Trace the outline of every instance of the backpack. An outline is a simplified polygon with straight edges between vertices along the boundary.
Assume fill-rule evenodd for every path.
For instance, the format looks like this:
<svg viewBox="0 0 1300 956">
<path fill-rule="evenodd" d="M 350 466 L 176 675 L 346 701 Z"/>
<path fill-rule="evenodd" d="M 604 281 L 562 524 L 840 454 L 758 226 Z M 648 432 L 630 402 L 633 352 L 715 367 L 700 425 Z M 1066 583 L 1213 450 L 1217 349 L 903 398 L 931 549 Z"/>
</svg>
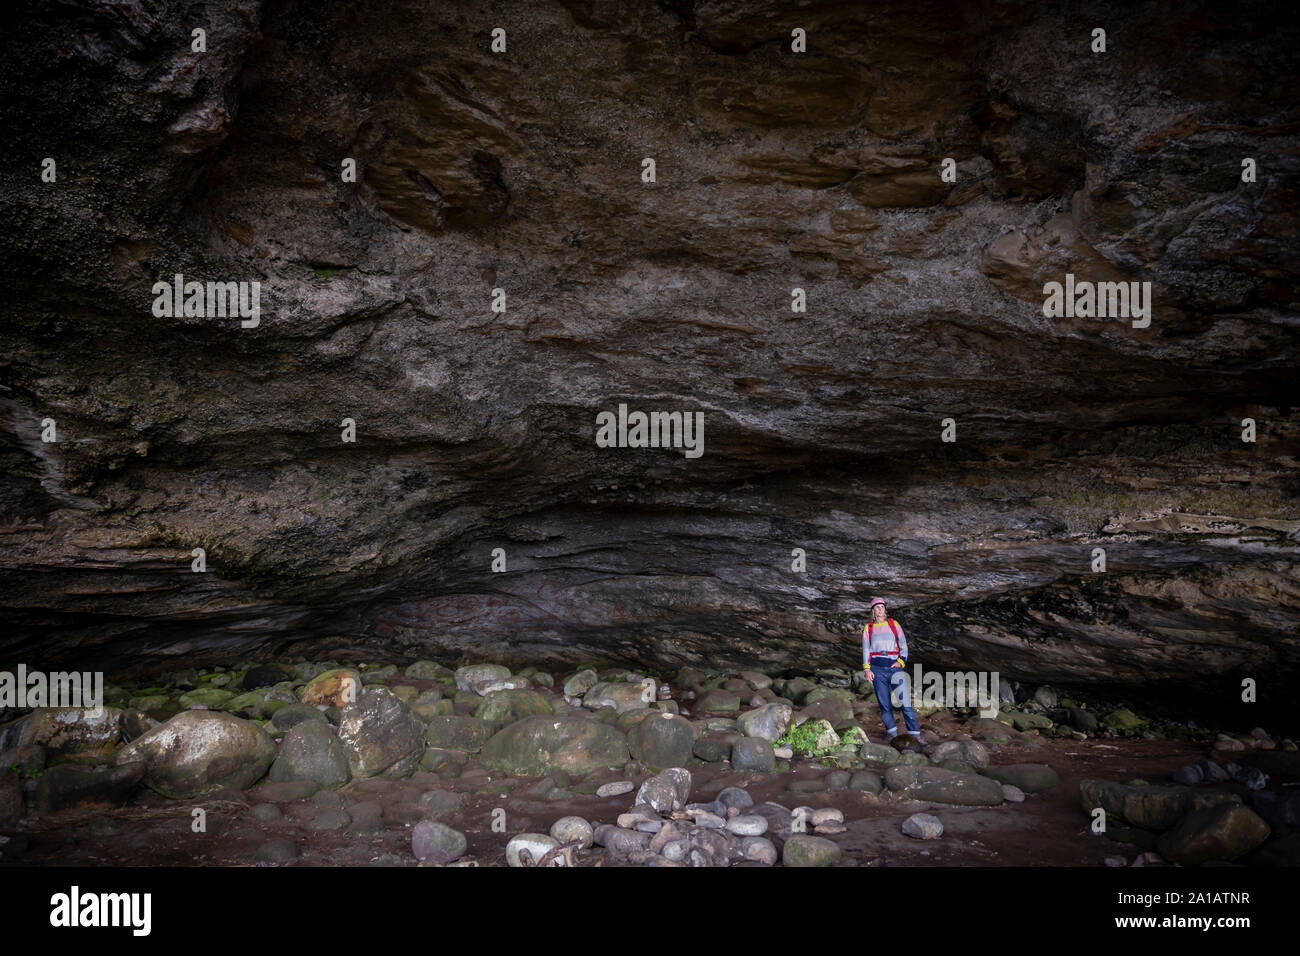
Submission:
<svg viewBox="0 0 1300 956">
<path fill-rule="evenodd" d="M 894 618 L 888 617 L 887 622 L 895 638 L 895 649 L 894 653 L 896 657 L 900 654 L 900 647 L 898 639 L 898 631 Z M 870 648 L 871 633 L 874 626 L 874 621 L 869 621 L 866 628 L 866 638 L 868 649 Z"/>
</svg>

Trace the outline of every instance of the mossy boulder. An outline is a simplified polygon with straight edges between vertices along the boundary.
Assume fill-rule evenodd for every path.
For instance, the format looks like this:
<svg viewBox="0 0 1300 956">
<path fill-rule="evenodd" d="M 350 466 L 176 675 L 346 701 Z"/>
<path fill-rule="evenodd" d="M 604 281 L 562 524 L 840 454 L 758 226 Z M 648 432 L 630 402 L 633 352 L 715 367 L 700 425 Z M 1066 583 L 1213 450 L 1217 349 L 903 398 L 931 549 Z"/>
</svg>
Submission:
<svg viewBox="0 0 1300 956">
<path fill-rule="evenodd" d="M 534 776 L 544 776 L 556 770 L 563 770 L 574 776 L 583 775 L 604 768 L 623 768 L 630 756 L 625 736 L 615 728 L 601 721 L 580 715 L 554 716 L 537 715 L 520 720 L 499 731 L 482 745 L 480 762 L 489 769 Z"/>
<path fill-rule="evenodd" d="M 554 712 L 551 703 L 544 695 L 535 691 L 524 689 L 511 689 L 491 692 L 484 697 L 473 715 L 478 719 L 499 724 L 509 723 L 529 716 L 550 714 Z"/>
<path fill-rule="evenodd" d="M 430 747 L 473 753 L 480 751 L 483 745 L 499 729 L 493 724 L 474 717 L 454 715 L 440 715 L 431 718 L 424 732 L 424 743 Z"/>
<path fill-rule="evenodd" d="M 636 725 L 628 735 L 629 747 L 632 757 L 649 769 L 657 772 L 669 768 L 683 766 L 692 756 L 696 733 L 695 728 L 689 721 L 678 715 L 663 713 L 657 713 Z"/>
<path fill-rule="evenodd" d="M 1118 708 L 1106 714 L 1100 721 L 1101 728 L 1123 734 L 1138 734 L 1146 727 L 1146 722 L 1140 718 L 1130 710 L 1126 708 Z"/>
</svg>

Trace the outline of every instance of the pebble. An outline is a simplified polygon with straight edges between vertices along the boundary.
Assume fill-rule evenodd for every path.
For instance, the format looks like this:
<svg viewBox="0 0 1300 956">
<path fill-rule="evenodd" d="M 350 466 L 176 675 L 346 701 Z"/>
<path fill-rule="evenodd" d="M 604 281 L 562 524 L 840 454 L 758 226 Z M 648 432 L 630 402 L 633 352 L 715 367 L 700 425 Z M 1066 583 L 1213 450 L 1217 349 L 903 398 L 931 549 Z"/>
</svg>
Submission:
<svg viewBox="0 0 1300 956">
<path fill-rule="evenodd" d="M 596 790 L 596 795 L 603 798 L 623 795 L 631 792 L 636 789 L 636 784 L 630 781 L 617 781 L 604 784 Z"/>
<path fill-rule="evenodd" d="M 936 839 L 943 835 L 943 824 L 938 818 L 930 814 L 916 813 L 907 818 L 902 825 L 902 832 L 906 835 L 918 839 L 925 840 Z"/>
<path fill-rule="evenodd" d="M 1128 866 L 1128 862 L 1125 857 L 1119 856 L 1109 856 L 1105 858 L 1104 862 L 1107 867 L 1124 867 Z"/>
<path fill-rule="evenodd" d="M 415 856 L 423 862 L 443 864 L 449 863 L 464 855 L 467 848 L 467 839 L 463 833 L 436 821 L 425 820 L 418 823 L 412 829 L 412 850 Z"/>
<path fill-rule="evenodd" d="M 788 867 L 833 866 L 842 858 L 840 848 L 833 842 L 820 837 L 800 834 L 791 837 L 785 843 L 782 854 L 783 864 Z"/>
<path fill-rule="evenodd" d="M 512 867 L 535 866 L 546 853 L 560 844 L 556 839 L 546 834 L 534 833 L 524 833 L 511 838 L 506 847 L 506 857 L 508 866 Z M 531 862 L 525 864 L 521 858 L 520 853 L 526 849 L 531 857 Z"/>
<path fill-rule="evenodd" d="M 742 839 L 740 849 L 744 859 L 770 866 L 775 865 L 778 859 L 778 854 L 774 844 L 766 838 L 761 836 L 747 836 Z"/>
<path fill-rule="evenodd" d="M 622 813 L 617 818 L 617 825 L 622 828 L 631 829 L 636 828 L 638 824 L 652 822 L 663 824 L 658 814 L 648 807 L 642 806 L 636 806 L 630 811 Z"/>
<path fill-rule="evenodd" d="M 1011 784 L 1003 784 L 1002 789 L 1004 801 L 1017 803 L 1024 802 L 1026 798 L 1023 791 Z"/>
<path fill-rule="evenodd" d="M 594 828 L 594 841 L 615 853 L 625 855 L 639 849 L 643 849 L 649 844 L 649 834 L 634 830 L 630 830 L 608 825 L 602 825 Z"/>
<path fill-rule="evenodd" d="M 737 815 L 726 822 L 726 830 L 741 837 L 760 836 L 768 830 L 768 822 L 764 817 L 756 815 Z"/>
<path fill-rule="evenodd" d="M 585 849 L 593 845 L 594 833 L 592 826 L 587 820 L 579 816 L 567 816 L 559 819 L 552 825 L 549 835 L 562 844 L 576 841 L 580 842 L 580 848 Z"/>
<path fill-rule="evenodd" d="M 729 786 L 720 791 L 714 802 L 723 808 L 734 808 L 741 810 L 751 807 L 754 802 L 752 796 L 744 788 Z"/>
<path fill-rule="evenodd" d="M 669 822 L 658 831 L 652 838 L 648 847 L 654 852 L 659 853 L 669 843 L 682 838 L 682 833 L 675 823 Z"/>
<path fill-rule="evenodd" d="M 696 810 L 691 815 L 696 826 L 711 829 L 720 829 L 727 826 L 727 820 L 720 816 L 706 810 Z"/>
<path fill-rule="evenodd" d="M 836 808 L 821 808 L 812 812 L 810 817 L 811 823 L 815 826 L 820 826 L 827 823 L 844 823 L 844 816 L 842 811 Z"/>
<path fill-rule="evenodd" d="M 824 835 L 835 835 L 847 832 L 847 827 L 839 823 L 828 822 L 814 827 L 815 834 Z"/>
</svg>

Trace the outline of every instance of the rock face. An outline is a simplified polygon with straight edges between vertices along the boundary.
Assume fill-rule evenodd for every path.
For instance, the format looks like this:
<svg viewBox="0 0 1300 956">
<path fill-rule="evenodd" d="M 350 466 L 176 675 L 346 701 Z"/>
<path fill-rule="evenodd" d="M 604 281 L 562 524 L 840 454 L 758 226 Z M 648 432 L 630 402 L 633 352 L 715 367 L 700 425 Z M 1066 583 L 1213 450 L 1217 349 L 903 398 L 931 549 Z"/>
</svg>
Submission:
<svg viewBox="0 0 1300 956">
<path fill-rule="evenodd" d="M 208 11 L 206 54 L 193 54 L 185 3 L 35 5 L 0 37 L 0 104 L 14 173 L 4 191 L 5 318 L 0 324 L 0 527 L 0 652 L 88 666 L 147 667 L 161 654 L 238 655 L 280 638 L 500 658 L 780 667 L 850 662 L 870 595 L 886 592 L 926 663 L 1067 685 L 1098 682 L 1182 702 L 1205 701 L 1267 659 L 1271 685 L 1287 687 L 1300 670 L 1294 291 L 1300 108 L 1291 97 L 1297 34 L 1280 2 L 1056 6 L 1018 2 L 790 5 L 773 0 L 646 4 L 520 1 L 495 12 L 509 49 L 493 54 L 477 4 L 372 2 L 361 19 L 346 5 L 235 0 Z M 1151 283 L 1149 321 L 1044 316 L 1044 285 L 1077 280 Z M 629 411 L 703 414 L 702 448 L 596 447 L 597 414 Z M 159 314 L 155 282 L 260 282 L 257 317 Z M 1079 23 L 1106 22 L 1112 46 L 1094 54 Z M 808 52 L 790 52 L 794 26 L 807 30 Z"/>
</svg>

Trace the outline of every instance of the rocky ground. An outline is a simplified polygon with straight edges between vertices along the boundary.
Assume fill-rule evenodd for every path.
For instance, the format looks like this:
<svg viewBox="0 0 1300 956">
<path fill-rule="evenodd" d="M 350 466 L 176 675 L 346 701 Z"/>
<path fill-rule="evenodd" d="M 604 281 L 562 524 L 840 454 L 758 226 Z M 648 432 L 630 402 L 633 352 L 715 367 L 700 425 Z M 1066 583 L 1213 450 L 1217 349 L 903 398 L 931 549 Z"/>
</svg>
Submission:
<svg viewBox="0 0 1300 956">
<path fill-rule="evenodd" d="M 885 746 L 876 705 L 850 672 L 827 669 L 801 677 L 681 670 L 669 682 L 615 668 L 553 674 L 488 665 L 391 664 L 300 661 L 168 674 L 149 686 L 113 686 L 102 718 L 72 710 L 36 709 L 0 725 L 0 859 L 9 865 L 570 865 L 837 865 L 1294 865 L 1300 857 L 1300 766 L 1294 741 L 1151 721 L 1124 707 L 1064 697 L 1052 688 L 1005 687 L 996 720 L 962 708 L 923 708 L 923 745 Z M 1105 811 L 1105 834 L 1093 832 L 1097 808 Z"/>
</svg>

